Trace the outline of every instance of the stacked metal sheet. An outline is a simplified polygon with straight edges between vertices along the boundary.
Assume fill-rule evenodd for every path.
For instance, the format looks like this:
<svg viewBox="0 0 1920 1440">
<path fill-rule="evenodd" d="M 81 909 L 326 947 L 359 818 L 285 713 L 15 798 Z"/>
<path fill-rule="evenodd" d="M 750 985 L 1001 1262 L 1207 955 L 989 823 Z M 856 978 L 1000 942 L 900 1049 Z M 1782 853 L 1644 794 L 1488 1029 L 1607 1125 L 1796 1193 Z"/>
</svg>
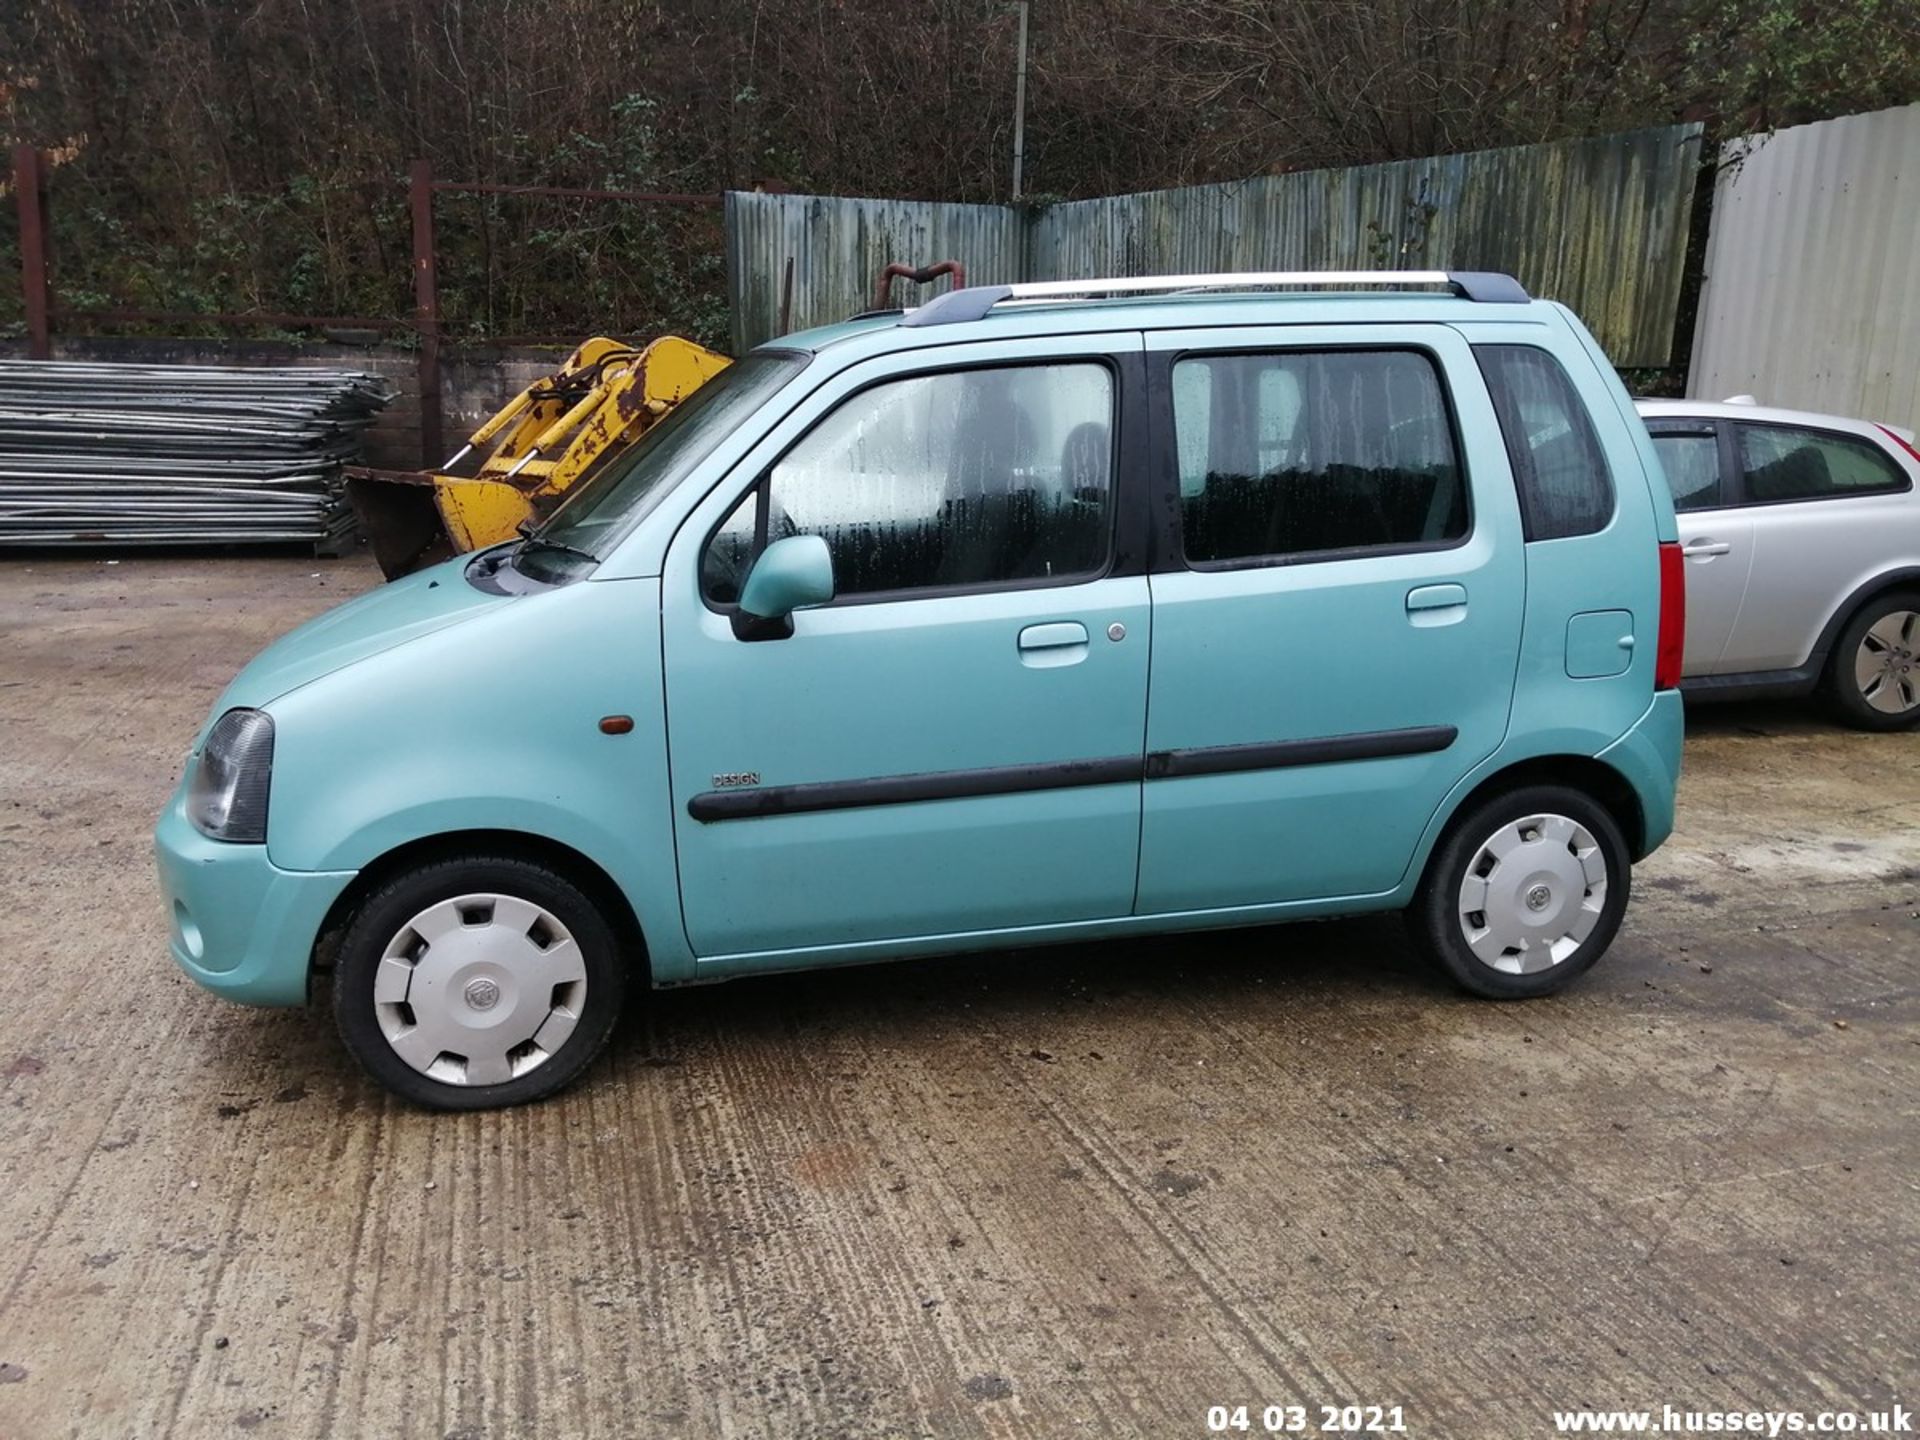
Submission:
<svg viewBox="0 0 1920 1440">
<path fill-rule="evenodd" d="M 394 394 L 385 379 L 373 374 L 312 368 L 251 368 L 0 360 L 0 547 L 193 545 L 211 543 L 309 542 L 322 552 L 340 548 L 352 538 L 353 518 L 345 496 L 342 466 L 358 458 L 361 433 Z"/>
</svg>

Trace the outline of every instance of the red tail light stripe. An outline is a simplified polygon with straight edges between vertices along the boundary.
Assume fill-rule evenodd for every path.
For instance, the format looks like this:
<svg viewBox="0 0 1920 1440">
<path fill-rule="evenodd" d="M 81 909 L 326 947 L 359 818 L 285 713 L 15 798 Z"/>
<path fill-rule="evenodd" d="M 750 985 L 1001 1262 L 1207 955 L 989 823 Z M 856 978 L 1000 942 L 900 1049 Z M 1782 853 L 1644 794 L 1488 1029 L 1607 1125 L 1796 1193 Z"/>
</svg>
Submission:
<svg viewBox="0 0 1920 1440">
<path fill-rule="evenodd" d="M 1890 440 L 1916 462 L 1920 462 L 1920 450 L 1910 443 L 1890 427 L 1883 425 L 1876 425 Z"/>
<path fill-rule="evenodd" d="M 1655 688 L 1661 690 L 1677 688 L 1682 675 L 1685 627 L 1685 589 L 1684 558 L 1678 542 L 1664 542 L 1659 545 L 1659 573 L 1660 587 L 1655 676 Z"/>
</svg>

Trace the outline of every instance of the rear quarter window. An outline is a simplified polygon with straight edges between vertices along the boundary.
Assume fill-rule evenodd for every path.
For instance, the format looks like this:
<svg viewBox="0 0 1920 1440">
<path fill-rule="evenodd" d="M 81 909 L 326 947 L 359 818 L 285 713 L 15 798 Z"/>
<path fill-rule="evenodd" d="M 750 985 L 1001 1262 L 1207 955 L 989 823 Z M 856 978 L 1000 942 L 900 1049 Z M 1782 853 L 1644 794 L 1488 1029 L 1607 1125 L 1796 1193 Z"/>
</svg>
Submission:
<svg viewBox="0 0 1920 1440">
<path fill-rule="evenodd" d="M 1746 500 L 1756 504 L 1835 498 L 1855 494 L 1908 489 L 1910 480 L 1889 455 L 1867 440 L 1844 435 L 1785 426 L 1742 423 L 1736 429 Z"/>
<path fill-rule="evenodd" d="M 1490 391 L 1517 486 L 1527 541 L 1557 539 L 1599 532 L 1611 521 L 1615 508 L 1614 488 L 1601 446 L 1586 407 L 1559 361 L 1549 352 L 1531 345 L 1477 345 L 1473 349 Z"/>
</svg>

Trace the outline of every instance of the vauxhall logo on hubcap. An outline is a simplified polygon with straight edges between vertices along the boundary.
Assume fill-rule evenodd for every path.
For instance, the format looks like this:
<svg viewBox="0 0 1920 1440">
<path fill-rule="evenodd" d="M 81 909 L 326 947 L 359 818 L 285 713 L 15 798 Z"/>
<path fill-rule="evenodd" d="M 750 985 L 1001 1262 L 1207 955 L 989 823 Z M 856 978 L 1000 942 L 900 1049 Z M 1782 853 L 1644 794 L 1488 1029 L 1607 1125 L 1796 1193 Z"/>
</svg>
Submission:
<svg viewBox="0 0 1920 1440">
<path fill-rule="evenodd" d="M 470 1008 L 483 1011 L 490 1009 L 499 1001 L 501 993 L 498 983 L 490 978 L 478 978 L 468 983 L 464 992 L 465 999 Z"/>
</svg>

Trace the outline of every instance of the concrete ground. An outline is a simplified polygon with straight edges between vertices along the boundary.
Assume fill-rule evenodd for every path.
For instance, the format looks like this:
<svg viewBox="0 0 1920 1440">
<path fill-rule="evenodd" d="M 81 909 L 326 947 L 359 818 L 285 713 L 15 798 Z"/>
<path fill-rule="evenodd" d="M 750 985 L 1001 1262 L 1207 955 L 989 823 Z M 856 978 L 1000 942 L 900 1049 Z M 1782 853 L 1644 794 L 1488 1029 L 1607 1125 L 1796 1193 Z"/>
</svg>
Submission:
<svg viewBox="0 0 1920 1440">
<path fill-rule="evenodd" d="M 1389 919 L 801 975 L 666 995 L 622 1027 L 608 1056 L 568 1095 L 531 1109 L 456 1118 L 407 1110 L 359 1076 L 320 1013 L 245 1011 L 198 991 L 168 962 L 146 838 L 193 730 L 230 673 L 273 635 L 374 580 L 368 567 L 277 558 L 0 561 L 0 1438 L 70 1436 L 1207 1435 L 1207 1406 L 1268 1403 L 1401 1405 L 1412 1436 L 1546 1436 L 1553 1407 L 1876 1409 L 1920 1395 L 1920 736 L 1864 737 L 1787 706 L 1696 714 L 1676 840 L 1637 872 L 1635 904 L 1610 958 L 1562 998 L 1507 1007 L 1464 1001 L 1415 964 Z"/>
</svg>

